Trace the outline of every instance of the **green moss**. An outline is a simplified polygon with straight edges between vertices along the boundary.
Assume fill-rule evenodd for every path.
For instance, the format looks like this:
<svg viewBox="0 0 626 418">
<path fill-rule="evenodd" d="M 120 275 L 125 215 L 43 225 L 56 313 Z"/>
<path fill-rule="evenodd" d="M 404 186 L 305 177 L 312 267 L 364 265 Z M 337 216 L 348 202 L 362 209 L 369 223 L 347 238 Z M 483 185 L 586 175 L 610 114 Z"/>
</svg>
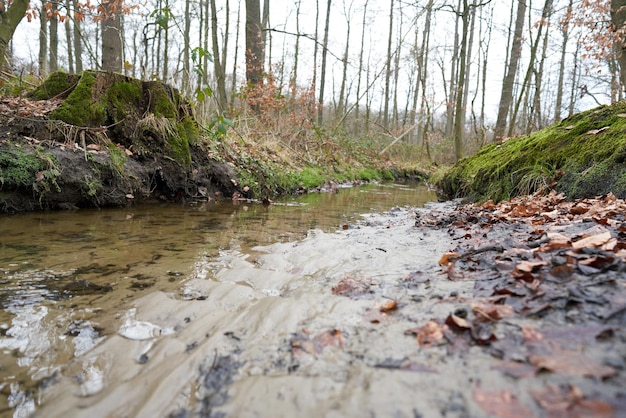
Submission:
<svg viewBox="0 0 626 418">
<path fill-rule="evenodd" d="M 474 156 L 460 161 L 448 171 L 439 185 L 446 194 L 457 197 L 461 196 L 476 200 L 503 200 L 519 194 L 531 193 L 545 186 L 553 186 L 571 198 L 593 196 L 610 192 L 625 196 L 623 187 L 619 186 L 626 172 L 626 103 L 619 103 L 612 106 L 604 106 L 575 115 L 557 124 L 529 136 L 512 139 L 502 144 L 492 144 L 483 148 Z"/>
<path fill-rule="evenodd" d="M 7 151 L 0 152 L 0 185 L 12 187 L 20 187 L 32 185 L 36 180 L 36 174 L 46 168 L 43 161 L 36 156 L 19 149 L 14 148 Z"/>
<path fill-rule="evenodd" d="M 149 105 L 148 111 L 153 113 L 156 117 L 174 118 L 178 118 L 178 105 L 175 101 L 178 95 L 172 88 L 162 83 L 161 82 L 144 82 L 144 94 L 148 96 L 146 101 Z"/>
<path fill-rule="evenodd" d="M 111 165 L 112 171 L 118 175 L 122 176 L 124 172 L 124 166 L 127 160 L 127 155 L 114 144 L 110 144 L 108 148 L 109 150 L 109 157 Z"/>
<path fill-rule="evenodd" d="M 101 126 L 105 124 L 106 116 L 105 109 L 101 101 L 93 99 L 94 94 L 93 90 L 97 80 L 96 73 L 91 71 L 86 71 L 81 76 L 79 82 L 62 104 L 49 115 L 50 119 L 57 119 L 76 126 Z"/>
<path fill-rule="evenodd" d="M 57 162 L 54 156 L 51 154 L 43 152 L 39 148 L 35 148 L 33 153 L 17 148 L 11 148 L 0 153 L 0 188 L 8 187 L 9 189 L 25 187 L 32 187 L 33 191 L 41 198 L 46 193 L 52 191 L 61 192 L 60 188 L 57 183 L 57 179 L 61 174 L 57 166 Z"/>
<path fill-rule="evenodd" d="M 142 91 L 139 80 L 114 82 L 107 90 L 103 100 L 107 109 L 108 115 L 112 122 L 116 123 L 137 112 L 136 109 L 140 107 L 142 96 Z"/>
<path fill-rule="evenodd" d="M 80 79 L 80 77 L 76 75 L 70 75 L 60 71 L 52 74 L 38 87 L 30 94 L 30 97 L 37 100 L 47 100 L 56 97 L 67 97 L 72 89 Z"/>
</svg>

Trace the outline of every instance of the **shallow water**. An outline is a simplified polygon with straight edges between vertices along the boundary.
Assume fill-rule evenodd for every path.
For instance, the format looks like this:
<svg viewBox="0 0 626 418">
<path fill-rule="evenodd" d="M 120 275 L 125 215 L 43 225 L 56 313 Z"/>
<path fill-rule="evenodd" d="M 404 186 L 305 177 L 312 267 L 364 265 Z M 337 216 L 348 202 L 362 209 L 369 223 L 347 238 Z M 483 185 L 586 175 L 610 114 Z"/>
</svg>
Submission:
<svg viewBox="0 0 626 418">
<path fill-rule="evenodd" d="M 84 356 L 114 337 L 146 342 L 131 357 L 140 364 L 145 360 L 154 338 L 178 333 L 179 325 L 154 327 L 153 323 L 135 318 L 135 305 L 143 306 L 154 295 L 170 295 L 172 299 L 188 299 L 194 296 L 181 291 L 189 281 L 231 281 L 270 296 L 279 291 L 271 286 L 272 280 L 280 282 L 280 273 L 265 281 L 266 287 L 257 285 L 255 277 L 247 277 L 250 266 L 242 263 L 240 271 L 236 260 L 253 259 L 260 253 L 254 247 L 303 240 L 313 231 L 334 232 L 355 224 L 366 213 L 386 211 L 395 206 L 419 206 L 437 197 L 423 187 L 389 184 L 340 189 L 338 194 L 314 194 L 282 200 L 271 206 L 240 202 L 149 205 L 122 209 L 84 210 L 73 212 L 39 213 L 0 217 L 0 416 L 27 416 L 37 412 L 46 403 L 39 394 L 69 375 L 77 385 L 75 396 L 86 398 L 101 392 L 104 386 L 116 386 L 116 381 L 102 374 L 102 358 Z M 330 254 L 320 247 L 318 257 L 332 257 L 336 248 L 329 246 Z M 151 309 L 158 316 L 159 306 Z"/>
</svg>

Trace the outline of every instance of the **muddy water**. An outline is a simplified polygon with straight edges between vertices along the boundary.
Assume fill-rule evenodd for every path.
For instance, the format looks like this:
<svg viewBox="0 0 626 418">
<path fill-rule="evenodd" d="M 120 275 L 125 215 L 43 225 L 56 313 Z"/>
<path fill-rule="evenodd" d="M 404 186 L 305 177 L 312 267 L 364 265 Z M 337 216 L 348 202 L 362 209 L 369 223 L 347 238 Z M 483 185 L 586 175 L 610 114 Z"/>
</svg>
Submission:
<svg viewBox="0 0 626 418">
<path fill-rule="evenodd" d="M 387 252 L 415 248 L 421 237 L 410 236 L 412 212 L 399 210 L 406 231 L 379 242 L 356 227 L 366 213 L 384 212 L 395 206 L 419 206 L 436 198 L 424 188 L 401 185 L 373 185 L 342 189 L 336 194 L 315 194 L 281 201 L 269 207 L 244 202 L 215 204 L 163 205 L 114 209 L 20 215 L 0 218 L 0 416 L 166 416 L 173 414 L 210 416 L 215 411 L 231 416 L 249 416 L 274 410 L 273 416 L 287 416 L 315 414 L 321 398 L 331 403 L 338 384 L 345 393 L 347 374 L 358 373 L 335 362 L 314 362 L 321 354 L 341 355 L 330 350 L 305 352 L 310 358 L 293 362 L 292 338 L 315 338 L 311 333 L 335 330 L 333 337 L 344 346 L 341 323 L 345 334 L 363 319 L 355 313 L 364 306 L 344 307 L 329 295 L 329 288 L 347 274 L 362 275 L 379 282 L 388 276 L 401 276 L 421 262 L 414 256 L 430 254 L 429 263 L 444 249 L 440 238 L 433 237 L 424 250 L 380 258 Z M 390 226 L 373 225 L 368 233 L 385 233 Z M 257 404 L 260 396 L 270 403 Z"/>
</svg>

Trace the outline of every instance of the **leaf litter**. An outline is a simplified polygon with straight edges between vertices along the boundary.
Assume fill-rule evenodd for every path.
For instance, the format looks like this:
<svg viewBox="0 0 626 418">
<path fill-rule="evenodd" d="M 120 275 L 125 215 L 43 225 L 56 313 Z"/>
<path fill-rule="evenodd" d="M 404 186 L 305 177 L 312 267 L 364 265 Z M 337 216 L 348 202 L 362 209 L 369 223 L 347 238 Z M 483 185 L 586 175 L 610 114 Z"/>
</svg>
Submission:
<svg viewBox="0 0 626 418">
<path fill-rule="evenodd" d="M 554 192 L 516 198 L 506 202 L 462 205 L 450 214 L 446 222 L 418 217 L 416 225 L 436 225 L 446 228 L 457 245 L 439 259 L 443 275 L 452 281 L 471 279 L 474 283 L 473 295 L 460 301 L 471 308 L 449 314 L 445 320 L 426 318 L 424 324 L 406 332 L 417 335 L 417 342 L 423 349 L 439 344 L 448 344 L 450 354 L 476 345 L 502 362 L 492 368 L 520 382 L 531 378 L 530 390 L 485 390 L 476 386 L 473 398 L 485 413 L 498 417 L 529 416 L 567 417 L 577 416 L 612 417 L 623 416 L 623 400 L 626 396 L 624 372 L 626 353 L 624 327 L 626 313 L 626 202 L 611 195 L 569 202 L 564 196 Z M 584 384 L 585 390 L 575 385 L 561 383 L 574 377 Z M 544 383 L 531 380 L 540 375 L 555 383 L 536 388 Z M 521 404 L 530 395 L 536 405 Z"/>
</svg>

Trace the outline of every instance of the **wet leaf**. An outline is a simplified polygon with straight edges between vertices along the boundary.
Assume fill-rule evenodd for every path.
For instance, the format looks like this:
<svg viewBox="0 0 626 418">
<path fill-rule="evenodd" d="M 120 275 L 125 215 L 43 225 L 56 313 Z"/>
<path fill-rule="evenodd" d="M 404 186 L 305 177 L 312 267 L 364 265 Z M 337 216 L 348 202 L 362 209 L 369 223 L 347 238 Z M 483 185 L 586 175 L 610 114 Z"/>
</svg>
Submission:
<svg viewBox="0 0 626 418">
<path fill-rule="evenodd" d="M 499 391 L 487 391 L 477 388 L 474 392 L 474 399 L 486 413 L 501 418 L 508 418 L 531 417 L 535 416 L 531 410 L 521 404 L 515 395 L 510 392 L 505 390 Z"/>
<path fill-rule="evenodd" d="M 446 319 L 445 323 L 454 331 L 463 331 L 467 330 L 471 328 L 471 324 L 465 319 L 458 316 L 454 314 L 450 314 Z"/>
<path fill-rule="evenodd" d="M 389 299 L 384 302 L 383 303 L 379 308 L 380 312 L 388 312 L 396 309 L 397 307 L 397 302 L 398 301 Z"/>
<path fill-rule="evenodd" d="M 601 400 L 586 399 L 582 392 L 576 386 L 565 385 L 561 386 L 549 386 L 542 390 L 538 391 L 530 391 L 537 404 L 547 412 L 547 416 L 551 418 L 563 417 L 564 418 L 585 418 L 589 417 L 600 418 L 610 418 L 614 417 L 613 407 L 609 404 Z"/>
<path fill-rule="evenodd" d="M 417 342 L 420 346 L 429 347 L 437 344 L 443 340 L 444 336 L 442 326 L 434 320 L 430 320 L 422 327 L 418 328 L 417 333 Z"/>
<path fill-rule="evenodd" d="M 369 293 L 370 287 L 370 283 L 368 279 L 364 278 L 356 279 L 348 274 L 335 286 L 331 289 L 333 294 L 338 295 L 351 297 L 353 296 L 357 296 Z"/>
<path fill-rule="evenodd" d="M 516 378 L 526 378 L 536 376 L 537 368 L 529 364 L 515 361 L 508 361 L 493 367 L 494 370 L 498 370 L 511 377 Z"/>
<path fill-rule="evenodd" d="M 479 316 L 488 320 L 498 320 L 511 317 L 514 315 L 514 311 L 512 307 L 508 305 L 490 303 L 480 302 L 472 303 L 470 305 L 473 311 Z"/>
<path fill-rule="evenodd" d="M 589 358 L 577 351 L 555 349 L 550 355 L 530 355 L 529 362 L 534 365 L 552 372 L 570 375 L 595 377 L 594 378 L 600 379 L 614 375 L 617 372 L 611 367 L 600 364 Z"/>
</svg>

